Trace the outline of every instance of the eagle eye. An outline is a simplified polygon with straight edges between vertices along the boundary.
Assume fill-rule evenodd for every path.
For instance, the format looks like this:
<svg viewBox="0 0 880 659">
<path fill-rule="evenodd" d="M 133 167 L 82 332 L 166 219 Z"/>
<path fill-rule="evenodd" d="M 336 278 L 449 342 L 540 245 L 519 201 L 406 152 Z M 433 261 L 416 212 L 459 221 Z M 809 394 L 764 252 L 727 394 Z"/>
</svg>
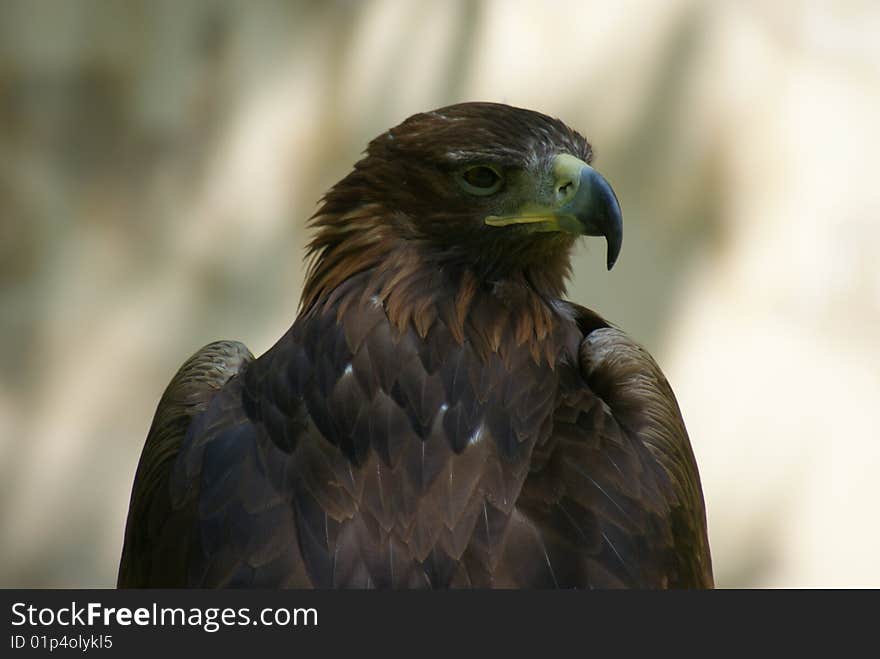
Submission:
<svg viewBox="0 0 880 659">
<path fill-rule="evenodd" d="M 485 196 L 493 194 L 501 188 L 504 182 L 502 177 L 494 167 L 482 165 L 467 168 L 459 175 L 459 181 L 461 185 L 468 193 L 481 196 Z"/>
</svg>

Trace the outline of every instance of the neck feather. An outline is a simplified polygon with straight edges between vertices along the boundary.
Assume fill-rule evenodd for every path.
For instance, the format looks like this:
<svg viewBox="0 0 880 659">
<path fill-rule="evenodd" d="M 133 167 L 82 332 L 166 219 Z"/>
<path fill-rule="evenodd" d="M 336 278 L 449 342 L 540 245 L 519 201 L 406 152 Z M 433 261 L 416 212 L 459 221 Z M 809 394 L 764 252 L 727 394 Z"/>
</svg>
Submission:
<svg viewBox="0 0 880 659">
<path fill-rule="evenodd" d="M 334 308 L 339 318 L 362 305 L 382 305 L 392 325 L 402 334 L 411 325 L 423 340 L 436 322 L 441 321 L 459 344 L 468 340 L 483 357 L 492 352 L 508 352 L 514 347 L 526 345 L 536 361 L 556 362 L 557 342 L 553 340 L 554 328 L 560 316 L 560 300 L 569 270 L 567 252 L 560 265 L 552 267 L 537 260 L 515 267 L 502 267 L 498 261 L 470 258 L 454 249 L 441 249 L 422 241 L 399 239 L 389 224 L 376 219 L 377 207 L 366 206 L 338 217 L 317 216 L 312 223 L 319 231 L 307 249 L 311 260 L 301 301 L 303 313 Z"/>
</svg>

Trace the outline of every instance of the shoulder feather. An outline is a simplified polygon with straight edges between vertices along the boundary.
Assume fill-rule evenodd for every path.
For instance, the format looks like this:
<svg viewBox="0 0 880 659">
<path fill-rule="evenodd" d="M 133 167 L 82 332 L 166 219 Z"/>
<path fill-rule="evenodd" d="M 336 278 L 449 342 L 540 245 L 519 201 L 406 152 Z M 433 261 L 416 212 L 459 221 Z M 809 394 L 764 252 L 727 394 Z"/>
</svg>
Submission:
<svg viewBox="0 0 880 659">
<path fill-rule="evenodd" d="M 149 551 L 153 521 L 166 516 L 170 509 L 167 488 L 170 471 L 193 417 L 205 410 L 212 397 L 254 357 L 246 347 L 237 341 L 218 341 L 207 345 L 190 357 L 179 369 L 165 390 L 157 407 L 139 462 L 132 490 L 118 579 L 118 587 L 135 587 L 143 585 L 149 574 Z"/>
<path fill-rule="evenodd" d="M 695 579 L 700 585 L 711 586 L 713 582 L 706 523 L 706 513 L 698 470 L 682 415 L 670 384 L 655 361 L 645 349 L 616 327 L 601 327 L 586 334 L 581 346 L 579 358 L 581 370 L 591 390 L 605 402 L 622 428 L 646 448 L 663 471 L 671 486 L 666 493 L 667 503 L 673 516 L 673 529 L 680 554 L 689 555 L 695 560 Z"/>
</svg>

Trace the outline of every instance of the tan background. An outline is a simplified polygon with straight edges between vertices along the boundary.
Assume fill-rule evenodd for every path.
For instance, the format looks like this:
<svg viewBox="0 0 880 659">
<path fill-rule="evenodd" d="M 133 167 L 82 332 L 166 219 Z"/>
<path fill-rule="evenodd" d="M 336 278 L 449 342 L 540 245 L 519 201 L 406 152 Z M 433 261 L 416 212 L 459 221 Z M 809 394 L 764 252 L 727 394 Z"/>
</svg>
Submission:
<svg viewBox="0 0 880 659">
<path fill-rule="evenodd" d="M 183 359 L 210 339 L 237 337 L 259 354 L 281 335 L 294 318 L 302 277 L 303 224 L 323 190 L 347 172 L 368 139 L 415 112 L 462 100 L 499 100 L 559 116 L 592 139 L 599 169 L 613 182 L 625 213 L 626 237 L 619 265 L 606 274 L 602 241 L 585 243 L 578 249 L 570 296 L 619 324 L 654 352 L 678 393 L 703 475 L 719 586 L 880 586 L 880 483 L 880 166 L 880 5 L 875 2 L 742 1 L 508 2 L 84 2 L 0 1 L 0 586 L 111 586 L 114 582 L 129 491 L 139 452 L 160 392 Z"/>
</svg>

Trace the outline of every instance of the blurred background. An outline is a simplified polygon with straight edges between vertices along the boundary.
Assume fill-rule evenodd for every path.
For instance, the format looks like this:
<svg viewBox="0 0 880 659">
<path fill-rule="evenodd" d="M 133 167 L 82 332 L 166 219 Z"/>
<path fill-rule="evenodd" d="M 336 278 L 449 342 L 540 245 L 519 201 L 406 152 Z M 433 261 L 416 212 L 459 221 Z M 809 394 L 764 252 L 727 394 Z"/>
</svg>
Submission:
<svg viewBox="0 0 880 659">
<path fill-rule="evenodd" d="M 221 338 L 239 339 L 260 355 L 286 330 L 295 316 L 303 275 L 304 224 L 324 190 L 348 171 L 369 139 L 413 113 L 464 100 L 497 100 L 559 116 L 594 142 L 597 168 L 612 181 L 625 213 L 626 239 L 618 267 L 605 273 L 603 241 L 584 242 L 577 251 L 569 296 L 617 323 L 654 353 L 677 392 L 702 472 L 717 582 L 721 586 L 880 586 L 880 342 L 880 5 L 875 1 L 698 2 L 691 0 L 550 3 L 509 1 L 237 2 L 0 0 L 0 587 L 108 587 L 114 585 L 132 477 L 159 395 L 181 362 L 204 343 Z"/>
</svg>

